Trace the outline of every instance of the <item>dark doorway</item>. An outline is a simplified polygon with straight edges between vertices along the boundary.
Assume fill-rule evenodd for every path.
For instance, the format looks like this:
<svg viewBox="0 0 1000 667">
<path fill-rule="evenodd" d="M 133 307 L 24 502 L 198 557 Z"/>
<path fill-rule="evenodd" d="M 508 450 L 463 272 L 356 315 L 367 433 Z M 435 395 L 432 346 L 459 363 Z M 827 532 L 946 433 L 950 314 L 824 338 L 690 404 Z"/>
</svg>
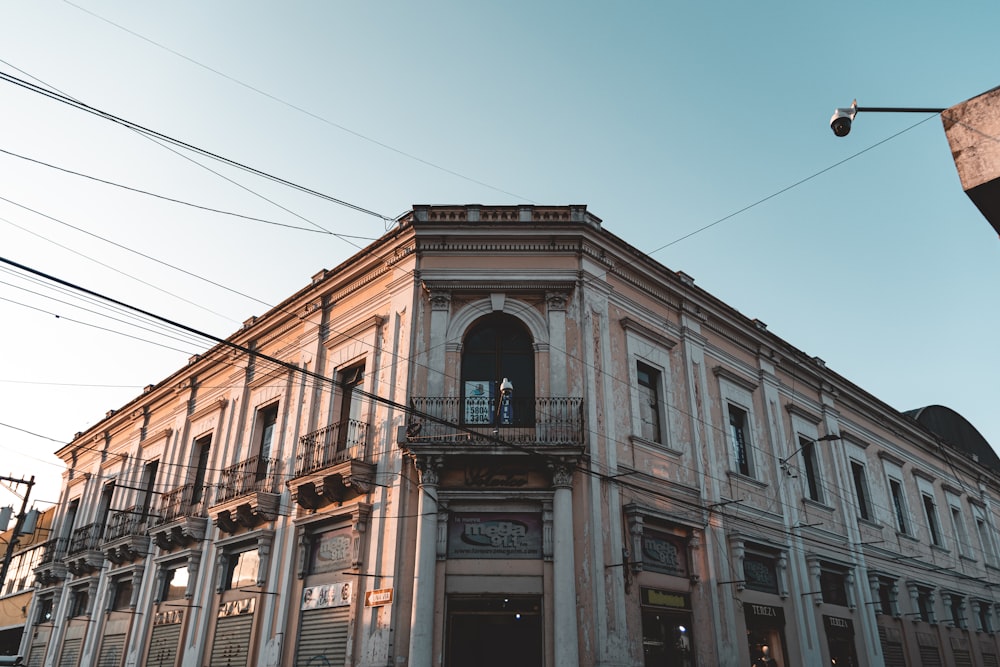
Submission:
<svg viewBox="0 0 1000 667">
<path fill-rule="evenodd" d="M 516 597 L 491 596 L 472 598 L 453 598 L 449 600 L 447 650 L 446 667 L 543 667 L 543 652 L 541 606 L 540 599 L 536 597 Z"/>
</svg>

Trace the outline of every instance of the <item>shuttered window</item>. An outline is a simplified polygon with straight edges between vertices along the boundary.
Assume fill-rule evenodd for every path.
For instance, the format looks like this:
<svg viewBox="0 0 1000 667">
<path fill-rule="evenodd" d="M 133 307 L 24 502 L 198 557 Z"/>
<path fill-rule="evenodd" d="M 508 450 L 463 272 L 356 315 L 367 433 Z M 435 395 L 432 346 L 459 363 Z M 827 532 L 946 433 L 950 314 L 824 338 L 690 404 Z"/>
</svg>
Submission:
<svg viewBox="0 0 1000 667">
<path fill-rule="evenodd" d="M 82 638 L 64 639 L 61 655 L 58 663 L 59 667 L 77 667 L 80 655 L 82 643 Z"/>
<path fill-rule="evenodd" d="M 126 635 L 122 634 L 106 635 L 103 639 L 97 664 L 97 667 L 119 667 L 125 643 Z"/>
<path fill-rule="evenodd" d="M 152 630 L 148 655 L 144 667 L 174 667 L 176 660 L 182 624 L 176 623 L 172 624 L 156 625 Z"/>
<path fill-rule="evenodd" d="M 1000 667 L 1000 663 L 996 654 L 990 653 L 983 653 L 983 661 L 984 667 Z"/>
<path fill-rule="evenodd" d="M 302 612 L 295 663 L 295 667 L 304 667 L 311 665 L 327 664 L 338 666 L 345 665 L 349 630 L 350 606 L 306 610 Z"/>
<path fill-rule="evenodd" d="M 884 657 L 885 667 L 906 667 L 905 655 L 902 642 L 898 640 L 898 634 L 896 634 L 896 639 L 890 638 L 889 634 L 885 627 L 879 627 L 878 630 Z"/>
<path fill-rule="evenodd" d="M 962 650 L 954 649 L 953 653 L 955 661 L 955 667 L 973 667 L 973 664 L 971 654 L 969 650 Z"/>
<path fill-rule="evenodd" d="M 919 648 L 919 653 L 922 667 L 942 667 L 942 661 L 938 650 L 936 646 L 931 646 L 921 645 Z"/>
<path fill-rule="evenodd" d="M 253 614 L 242 614 L 219 618 L 216 627 L 209 667 L 238 667 L 247 665 L 254 617 Z"/>
</svg>

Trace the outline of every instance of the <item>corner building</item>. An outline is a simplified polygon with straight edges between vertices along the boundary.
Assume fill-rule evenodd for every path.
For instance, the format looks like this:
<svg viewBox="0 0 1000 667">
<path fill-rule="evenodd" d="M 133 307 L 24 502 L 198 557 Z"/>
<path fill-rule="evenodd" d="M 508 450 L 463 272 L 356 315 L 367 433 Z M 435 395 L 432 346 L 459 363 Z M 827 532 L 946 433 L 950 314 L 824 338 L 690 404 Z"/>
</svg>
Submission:
<svg viewBox="0 0 1000 667">
<path fill-rule="evenodd" d="M 37 585 L 21 647 L 29 666 L 179 666 L 587 666 L 996 665 L 999 460 L 972 425 L 941 405 L 901 414 L 700 288 L 686 274 L 669 270 L 613 235 L 583 206 L 415 206 L 391 231 L 339 267 L 316 274 L 310 284 L 104 419 L 57 452 L 67 465 L 59 510 L 35 571 Z"/>
</svg>

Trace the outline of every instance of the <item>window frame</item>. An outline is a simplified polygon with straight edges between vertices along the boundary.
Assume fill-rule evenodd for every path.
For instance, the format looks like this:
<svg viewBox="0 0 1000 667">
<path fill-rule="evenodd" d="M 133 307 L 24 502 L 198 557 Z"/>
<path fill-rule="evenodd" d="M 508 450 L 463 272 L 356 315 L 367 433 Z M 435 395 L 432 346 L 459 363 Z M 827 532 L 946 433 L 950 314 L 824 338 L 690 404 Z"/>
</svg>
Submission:
<svg viewBox="0 0 1000 667">
<path fill-rule="evenodd" d="M 850 458 L 849 463 L 856 501 L 856 508 L 858 509 L 860 518 L 865 521 L 874 522 L 875 518 L 867 472 L 867 464 L 854 458 Z"/>
<path fill-rule="evenodd" d="M 636 377 L 638 412 L 637 417 L 639 424 L 638 434 L 642 439 L 662 445 L 664 444 L 664 404 L 662 399 L 663 375 L 661 370 L 640 359 L 636 359 L 634 365 Z M 646 423 L 650 424 L 651 433 L 647 434 Z M 644 382 L 643 375 L 648 378 Z"/>
<path fill-rule="evenodd" d="M 733 472 L 752 479 L 756 479 L 756 463 L 754 458 L 751 413 L 743 406 L 731 400 L 726 400 L 727 438 Z M 734 416 L 740 416 L 740 424 L 734 424 Z"/>
<path fill-rule="evenodd" d="M 912 536 L 912 529 L 910 525 L 910 520 L 904 484 L 902 480 L 892 475 L 887 476 L 888 481 L 890 500 L 898 534 Z"/>
<path fill-rule="evenodd" d="M 928 537 L 932 545 L 938 547 L 945 548 L 944 536 L 941 530 L 941 526 L 937 508 L 936 500 L 933 494 L 921 489 L 920 493 L 922 506 L 928 532 Z"/>
<path fill-rule="evenodd" d="M 825 503 L 825 497 L 822 482 L 822 473 L 820 462 L 819 449 L 815 438 L 799 435 L 800 454 L 802 458 L 802 466 L 804 470 L 806 479 L 806 491 L 809 499 L 819 503 Z"/>
</svg>

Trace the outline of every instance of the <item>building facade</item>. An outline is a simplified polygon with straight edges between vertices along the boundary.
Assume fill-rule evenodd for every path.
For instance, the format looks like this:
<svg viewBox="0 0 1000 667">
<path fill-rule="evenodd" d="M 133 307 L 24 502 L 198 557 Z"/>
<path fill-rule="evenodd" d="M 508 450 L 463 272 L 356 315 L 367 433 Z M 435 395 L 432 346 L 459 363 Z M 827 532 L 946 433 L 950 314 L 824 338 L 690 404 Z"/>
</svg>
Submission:
<svg viewBox="0 0 1000 667">
<path fill-rule="evenodd" d="M 68 465 L 53 531 L 35 570 L 38 583 L 21 649 L 30 666 L 204 665 L 527 666 L 997 665 L 1000 461 L 971 425 L 940 405 L 903 415 L 724 303 L 608 232 L 584 206 L 416 206 L 386 235 L 200 356 L 58 450 Z"/>
</svg>

